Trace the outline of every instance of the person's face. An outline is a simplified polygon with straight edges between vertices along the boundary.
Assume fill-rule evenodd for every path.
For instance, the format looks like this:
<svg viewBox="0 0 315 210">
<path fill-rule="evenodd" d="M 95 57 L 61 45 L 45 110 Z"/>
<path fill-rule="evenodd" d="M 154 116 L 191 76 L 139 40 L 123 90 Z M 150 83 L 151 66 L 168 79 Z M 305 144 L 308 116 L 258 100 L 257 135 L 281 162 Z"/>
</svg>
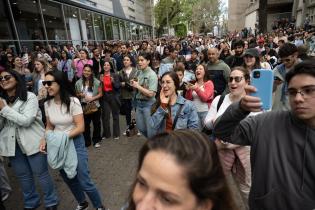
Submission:
<svg viewBox="0 0 315 210">
<path fill-rule="evenodd" d="M 176 59 L 178 55 L 178 51 L 174 50 L 171 54 L 170 52 L 170 55 L 172 59 Z"/>
<path fill-rule="evenodd" d="M 87 55 L 85 51 L 80 51 L 79 53 L 80 59 L 86 59 L 87 57 Z"/>
<path fill-rule="evenodd" d="M 146 50 L 148 46 L 146 42 L 145 42 L 143 43 L 142 44 L 142 49 L 145 50 Z"/>
<path fill-rule="evenodd" d="M 194 60 L 198 59 L 197 58 L 197 54 L 196 53 L 192 53 L 191 55 L 191 59 Z"/>
<path fill-rule="evenodd" d="M 138 61 L 139 68 L 142 70 L 146 69 L 149 65 L 150 61 L 146 59 L 142 56 L 139 56 Z"/>
<path fill-rule="evenodd" d="M 286 57 L 282 57 L 281 60 L 286 68 L 290 68 L 294 66 L 293 65 L 296 63 L 297 55 L 294 54 Z"/>
<path fill-rule="evenodd" d="M 83 70 L 83 76 L 86 78 L 90 78 L 92 74 L 92 69 L 89 67 L 85 67 Z"/>
<path fill-rule="evenodd" d="M 271 43 L 273 42 L 273 37 L 269 36 L 271 37 L 268 37 L 268 42 Z"/>
<path fill-rule="evenodd" d="M 182 82 L 184 75 L 185 74 L 181 71 L 176 71 L 176 73 L 179 79 L 180 83 Z"/>
<path fill-rule="evenodd" d="M 7 56 L 8 61 L 11 62 L 13 59 L 13 55 L 8 53 Z"/>
<path fill-rule="evenodd" d="M 145 157 L 141 168 L 137 175 L 136 184 L 132 196 L 134 202 L 137 210 L 146 210 L 150 209 L 161 210 L 208 210 L 212 209 L 212 205 L 204 206 L 199 204 L 196 197 L 192 192 L 185 174 L 185 170 L 177 162 L 173 156 L 161 151 L 150 151 Z"/>
<path fill-rule="evenodd" d="M 235 49 L 235 55 L 239 56 L 243 54 L 244 49 L 243 46 L 236 46 Z"/>
<path fill-rule="evenodd" d="M 122 53 L 125 54 L 128 52 L 127 49 L 126 45 L 122 45 L 121 48 Z"/>
<path fill-rule="evenodd" d="M 14 65 L 17 67 L 21 68 L 23 65 L 22 59 L 20 57 L 16 57 L 14 61 Z"/>
<path fill-rule="evenodd" d="M 152 60 L 152 64 L 154 67 L 159 66 L 160 63 L 158 59 L 154 58 Z"/>
<path fill-rule="evenodd" d="M 124 67 L 130 67 L 131 65 L 131 61 L 129 57 L 124 57 L 123 61 Z"/>
<path fill-rule="evenodd" d="M 106 72 L 110 72 L 111 67 L 109 62 L 105 62 L 104 65 L 104 71 Z"/>
<path fill-rule="evenodd" d="M 254 66 L 256 62 L 256 58 L 253 56 L 249 55 L 245 55 L 244 58 L 245 65 L 248 67 L 253 67 Z"/>
<path fill-rule="evenodd" d="M 292 111 L 299 119 L 304 120 L 314 125 L 315 121 L 315 79 L 314 77 L 307 74 L 300 74 L 293 77 L 288 85 L 289 100 Z M 296 93 L 292 95 L 291 95 L 290 92 Z M 301 95 L 301 92 L 298 91 L 303 91 Z"/>
<path fill-rule="evenodd" d="M 203 80 L 205 75 L 205 70 L 203 66 L 202 65 L 198 65 L 196 69 L 195 76 L 196 74 L 196 79 L 199 80 Z"/>
<path fill-rule="evenodd" d="M 232 95 L 239 96 L 244 93 L 245 90 L 244 89 L 247 84 L 247 83 L 244 76 L 243 72 L 239 70 L 235 70 L 231 72 L 228 83 L 229 90 Z"/>
<path fill-rule="evenodd" d="M 175 84 L 173 80 L 169 75 L 165 75 L 161 80 L 161 84 L 162 90 L 165 96 L 168 97 L 169 97 L 176 93 L 175 90 L 176 92 Z"/>
<path fill-rule="evenodd" d="M 100 55 L 100 53 L 98 49 L 95 49 L 93 52 L 94 57 L 99 57 Z"/>
<path fill-rule="evenodd" d="M 169 54 L 169 49 L 167 48 L 165 48 L 164 54 L 167 55 Z"/>
<path fill-rule="evenodd" d="M 61 55 L 62 58 L 66 58 L 67 56 L 66 52 L 64 50 L 61 54 Z"/>
<path fill-rule="evenodd" d="M 59 95 L 60 87 L 60 85 L 56 82 L 55 81 L 54 77 L 50 75 L 46 75 L 45 78 L 45 82 L 48 83 L 44 85 L 47 91 L 48 95 L 54 97 L 58 95 Z"/>
<path fill-rule="evenodd" d="M 1 76 L 0 79 L 1 79 L 0 81 L 0 85 L 3 90 L 6 91 L 14 90 L 15 89 L 17 85 L 17 81 L 16 80 L 10 73 L 6 72 L 2 72 L 0 75 Z"/>
<path fill-rule="evenodd" d="M 40 71 L 44 70 L 44 66 L 41 62 L 37 61 L 35 61 L 35 70 L 38 72 L 42 72 Z"/>
<path fill-rule="evenodd" d="M 208 52 L 208 58 L 211 63 L 213 63 L 217 62 L 217 61 L 219 57 L 218 51 L 215 49 L 209 49 Z"/>
</svg>

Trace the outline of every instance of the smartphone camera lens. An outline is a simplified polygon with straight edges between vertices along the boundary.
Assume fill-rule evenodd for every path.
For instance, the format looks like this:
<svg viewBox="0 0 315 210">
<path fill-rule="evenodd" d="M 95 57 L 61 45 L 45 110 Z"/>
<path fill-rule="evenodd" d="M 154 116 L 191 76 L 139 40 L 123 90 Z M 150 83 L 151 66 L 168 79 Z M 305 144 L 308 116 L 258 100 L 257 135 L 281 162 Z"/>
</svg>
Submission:
<svg viewBox="0 0 315 210">
<path fill-rule="evenodd" d="M 253 75 L 254 78 L 260 78 L 260 72 L 259 71 L 255 71 Z"/>
</svg>

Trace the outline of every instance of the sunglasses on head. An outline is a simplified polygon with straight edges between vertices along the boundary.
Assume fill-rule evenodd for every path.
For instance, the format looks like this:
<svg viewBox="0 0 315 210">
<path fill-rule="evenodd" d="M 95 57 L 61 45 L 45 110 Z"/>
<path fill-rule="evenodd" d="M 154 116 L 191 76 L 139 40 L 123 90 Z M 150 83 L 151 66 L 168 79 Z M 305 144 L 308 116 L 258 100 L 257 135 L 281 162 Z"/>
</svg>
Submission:
<svg viewBox="0 0 315 210">
<path fill-rule="evenodd" d="M 42 81 L 43 86 L 47 86 L 46 85 L 50 87 L 54 81 Z"/>
<path fill-rule="evenodd" d="M 229 81 L 230 83 L 233 82 L 234 79 L 235 81 L 236 82 L 238 83 L 242 81 L 243 77 L 241 76 L 237 76 L 235 77 L 229 77 Z"/>
<path fill-rule="evenodd" d="M 9 81 L 12 77 L 12 75 L 7 75 L 3 76 L 0 76 L 0 81 Z"/>
</svg>

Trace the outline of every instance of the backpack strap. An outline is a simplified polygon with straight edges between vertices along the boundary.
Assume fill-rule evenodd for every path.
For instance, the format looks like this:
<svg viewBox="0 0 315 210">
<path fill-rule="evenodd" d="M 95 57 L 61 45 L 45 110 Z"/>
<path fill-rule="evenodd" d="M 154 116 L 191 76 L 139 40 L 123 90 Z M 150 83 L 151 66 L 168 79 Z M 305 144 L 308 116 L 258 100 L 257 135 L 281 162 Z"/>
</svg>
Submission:
<svg viewBox="0 0 315 210">
<path fill-rule="evenodd" d="M 177 112 L 173 122 L 172 129 L 173 130 L 174 130 L 178 119 L 179 115 L 181 112 L 183 108 L 184 104 L 180 104 L 180 106 Z"/>
<path fill-rule="evenodd" d="M 222 94 L 219 99 L 217 106 L 217 111 L 218 113 L 219 109 L 223 102 L 225 97 L 225 94 Z"/>
</svg>

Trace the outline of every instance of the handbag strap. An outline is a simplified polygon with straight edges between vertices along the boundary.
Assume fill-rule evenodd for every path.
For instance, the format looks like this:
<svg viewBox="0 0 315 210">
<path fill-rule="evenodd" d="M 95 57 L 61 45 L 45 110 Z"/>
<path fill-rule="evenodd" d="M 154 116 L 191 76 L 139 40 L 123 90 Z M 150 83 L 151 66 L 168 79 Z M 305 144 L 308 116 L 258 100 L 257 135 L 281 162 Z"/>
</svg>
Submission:
<svg viewBox="0 0 315 210">
<path fill-rule="evenodd" d="M 184 104 L 180 104 L 180 106 L 175 116 L 172 127 L 172 130 L 174 130 L 178 119 L 179 115 L 183 108 Z"/>
</svg>

